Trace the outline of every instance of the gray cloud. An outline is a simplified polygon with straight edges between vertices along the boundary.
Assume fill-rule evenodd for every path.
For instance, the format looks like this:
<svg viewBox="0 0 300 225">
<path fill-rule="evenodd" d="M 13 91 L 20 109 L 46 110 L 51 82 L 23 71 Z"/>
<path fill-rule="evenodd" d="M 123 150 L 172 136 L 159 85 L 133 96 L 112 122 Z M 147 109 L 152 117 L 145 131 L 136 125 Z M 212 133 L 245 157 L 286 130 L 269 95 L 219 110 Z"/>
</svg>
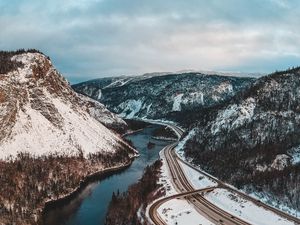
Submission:
<svg viewBox="0 0 300 225">
<path fill-rule="evenodd" d="M 104 76 L 127 74 L 137 74 L 156 71 L 173 71 L 185 69 L 226 70 L 249 72 L 269 72 L 295 65 L 299 65 L 300 53 L 300 33 L 299 29 L 300 9 L 300 1 L 268 0 L 257 0 L 249 1 L 245 0 L 209 1 L 190 0 L 186 1 L 166 0 L 143 1 L 139 0 L 67 0 L 63 1 L 15 0 L 8 1 L 0 0 L 0 48 L 5 50 L 21 48 L 38 48 L 50 56 L 59 70 L 73 82 Z"/>
</svg>

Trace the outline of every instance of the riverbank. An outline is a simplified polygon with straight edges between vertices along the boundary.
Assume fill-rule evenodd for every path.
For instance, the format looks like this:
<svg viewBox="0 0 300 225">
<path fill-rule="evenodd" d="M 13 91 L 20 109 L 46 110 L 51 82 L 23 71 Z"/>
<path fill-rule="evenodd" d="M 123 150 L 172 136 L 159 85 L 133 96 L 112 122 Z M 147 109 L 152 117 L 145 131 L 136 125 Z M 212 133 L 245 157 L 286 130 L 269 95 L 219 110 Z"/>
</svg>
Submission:
<svg viewBox="0 0 300 225">
<path fill-rule="evenodd" d="M 70 201 L 78 195 L 86 186 L 92 182 L 99 181 L 108 177 L 113 174 L 120 172 L 121 172 L 127 168 L 131 165 L 135 157 L 131 157 L 129 161 L 126 164 L 100 170 L 89 175 L 85 177 L 75 189 L 69 193 L 63 196 L 61 196 L 56 199 L 47 200 L 45 203 L 43 210 L 43 215 L 48 210 L 52 209 L 65 204 Z"/>
<path fill-rule="evenodd" d="M 158 140 L 152 141 L 155 143 L 155 147 L 150 151 L 147 147 L 148 142 L 150 141 L 154 131 L 157 127 L 157 125 L 148 126 L 139 132 L 124 137 L 129 141 L 132 142 L 138 151 L 140 156 L 134 160 L 131 165 L 125 168 L 121 171 L 114 172 L 108 176 L 100 180 L 97 179 L 93 182 L 91 182 L 79 191 L 75 197 L 70 200 L 66 200 L 65 204 L 58 205 L 48 210 L 47 217 L 47 221 L 46 225 L 104 225 L 107 211 L 113 192 L 117 193 L 118 192 L 122 193 L 127 191 L 129 187 L 140 180 L 146 167 L 151 165 L 158 159 L 160 150 L 168 144 L 169 142 Z"/>
<path fill-rule="evenodd" d="M 159 181 L 161 176 L 161 171 L 162 161 L 158 159 L 155 163 L 145 169 L 144 173 L 142 178 L 134 184 L 130 186 L 126 192 L 122 193 L 113 193 L 108 212 L 106 218 L 105 225 L 121 225 L 125 224 L 136 225 L 145 225 L 152 224 L 148 221 L 147 212 L 146 213 L 148 204 L 161 197 L 165 194 L 165 189 Z M 177 136 L 174 131 L 167 127 L 159 126 L 154 129 L 150 140 L 162 140 L 169 144 L 171 140 L 172 142 L 177 141 Z M 148 146 L 149 148 L 149 143 L 153 143 L 148 141 Z"/>
<path fill-rule="evenodd" d="M 160 175 L 160 170 L 162 163 L 159 159 L 150 166 L 146 167 L 143 174 L 142 178 L 136 183 L 130 186 L 125 193 L 113 193 L 111 202 L 110 202 L 106 218 L 105 225 L 121 225 L 125 224 L 136 225 L 143 225 L 148 224 L 145 214 L 146 208 L 149 203 L 165 194 L 161 188 L 162 185 L 158 184 L 158 182 Z"/>
<path fill-rule="evenodd" d="M 127 129 L 126 131 L 122 136 L 122 137 L 126 137 L 127 135 L 131 135 L 141 131 L 147 127 L 151 125 L 150 123 L 138 120 L 129 119 L 125 119 L 126 122 L 128 126 L 127 125 Z"/>
<path fill-rule="evenodd" d="M 43 214 L 45 208 L 55 205 L 55 202 L 62 202 L 67 201 L 61 199 L 68 199 L 83 188 L 86 183 L 104 175 L 101 173 L 108 174 L 112 173 L 119 168 L 127 168 L 132 162 L 132 157 L 136 157 L 136 153 L 129 146 L 125 149 L 118 149 L 113 153 L 96 153 L 85 158 L 81 156 L 70 156 L 54 155 L 35 157 L 28 154 L 21 154 L 16 158 L 9 161 L 0 161 L 0 224 L 14 224 L 18 225 L 37 224 L 43 224 Z"/>
</svg>

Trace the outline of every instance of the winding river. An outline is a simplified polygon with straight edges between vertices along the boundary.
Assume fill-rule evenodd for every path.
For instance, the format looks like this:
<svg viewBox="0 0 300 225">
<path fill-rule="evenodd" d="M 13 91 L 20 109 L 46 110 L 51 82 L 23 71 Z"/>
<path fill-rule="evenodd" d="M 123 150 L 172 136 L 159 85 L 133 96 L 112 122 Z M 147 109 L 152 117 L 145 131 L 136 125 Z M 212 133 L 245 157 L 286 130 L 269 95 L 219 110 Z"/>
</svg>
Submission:
<svg viewBox="0 0 300 225">
<path fill-rule="evenodd" d="M 47 212 L 45 218 L 45 225 L 104 225 L 107 209 L 113 192 L 125 192 L 131 184 L 136 183 L 142 176 L 144 168 L 152 163 L 159 158 L 159 152 L 162 148 L 170 143 L 170 142 L 159 140 L 155 140 L 151 138 L 153 132 L 159 125 L 151 125 L 138 132 L 126 136 L 126 139 L 131 140 L 136 148 L 140 152 L 140 157 L 136 158 L 130 167 L 123 171 L 113 175 L 100 181 L 89 184 L 78 196 L 66 205 L 59 207 Z M 147 147 L 149 140 L 156 145 L 150 150 Z"/>
</svg>

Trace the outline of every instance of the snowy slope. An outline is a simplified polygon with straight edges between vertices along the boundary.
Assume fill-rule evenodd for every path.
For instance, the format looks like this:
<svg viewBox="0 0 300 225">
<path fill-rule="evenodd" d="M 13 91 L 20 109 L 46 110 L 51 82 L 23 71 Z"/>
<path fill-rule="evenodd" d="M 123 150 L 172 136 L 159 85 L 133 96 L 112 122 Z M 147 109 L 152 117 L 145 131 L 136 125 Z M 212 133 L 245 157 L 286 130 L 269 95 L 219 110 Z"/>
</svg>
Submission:
<svg viewBox="0 0 300 225">
<path fill-rule="evenodd" d="M 176 73 L 148 74 L 140 76 L 105 78 L 89 81 L 74 85 L 72 86 L 77 92 L 81 93 L 101 102 L 110 110 L 126 118 L 132 118 L 136 117 L 140 118 L 159 119 L 166 118 L 170 119 L 169 115 L 173 113 L 179 113 L 193 110 L 199 108 L 206 108 L 227 100 L 232 97 L 236 93 L 253 82 L 254 78 L 245 78 L 229 76 L 208 75 L 198 72 L 188 72 L 184 73 Z"/>
<path fill-rule="evenodd" d="M 273 201 L 299 210 L 300 194 L 298 186 L 300 180 L 299 171 L 300 167 L 298 146 L 300 145 L 300 94 L 299 90 L 300 82 L 300 68 L 298 67 L 266 76 L 258 79 L 249 87 L 226 103 L 210 108 L 203 117 L 199 117 L 192 126 L 195 134 L 184 144 L 185 156 L 192 159 L 205 170 L 217 177 L 233 184 L 250 192 L 258 192 L 262 194 L 269 194 L 273 196 Z"/>
<path fill-rule="evenodd" d="M 0 78 L 0 96 L 2 96 L 0 102 L 0 159 L 4 159 L 10 156 L 14 157 L 20 152 L 27 152 L 36 156 L 54 153 L 62 155 L 77 155 L 81 153 L 86 157 L 89 153 L 104 152 L 113 152 L 118 148 L 122 148 L 127 145 L 118 136 L 103 125 L 104 124 L 108 126 L 114 124 L 122 126 L 126 126 L 125 122 L 108 111 L 102 104 L 75 93 L 70 87 L 68 83 L 55 69 L 48 58 L 41 54 L 37 53 L 24 53 L 13 56 L 10 60 L 20 62 L 24 65 L 15 70 L 6 74 L 2 74 Z"/>
</svg>

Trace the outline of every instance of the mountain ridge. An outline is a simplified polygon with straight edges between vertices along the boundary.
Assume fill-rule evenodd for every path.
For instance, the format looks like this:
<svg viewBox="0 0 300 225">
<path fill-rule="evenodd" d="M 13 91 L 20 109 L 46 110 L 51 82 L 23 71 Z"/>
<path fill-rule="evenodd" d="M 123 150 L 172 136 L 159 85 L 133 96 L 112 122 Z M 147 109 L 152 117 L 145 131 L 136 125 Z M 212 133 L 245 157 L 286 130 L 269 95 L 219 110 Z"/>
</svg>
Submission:
<svg viewBox="0 0 300 225">
<path fill-rule="evenodd" d="M 70 88 L 69 84 L 56 70 L 48 58 L 39 53 L 29 53 L 31 52 L 13 55 L 11 60 L 22 66 L 6 74 L 1 75 L 0 95 L 1 97 L 1 115 L 0 120 L 2 125 L 0 130 L 1 144 L 0 148 L 2 157 L 7 157 L 7 152 L 14 153 L 11 155 L 16 155 L 18 151 L 23 151 L 22 148 L 32 152 L 35 149 L 35 154 L 39 154 L 39 149 L 44 153 L 54 151 L 61 152 L 63 148 L 71 154 L 76 154 L 76 152 L 82 150 L 88 152 L 92 150 L 96 152 L 96 148 L 104 150 L 112 149 L 112 145 L 120 146 L 125 144 L 122 140 L 102 125 L 102 123 L 110 128 L 115 127 L 126 128 L 126 123 L 121 119 L 112 114 L 100 103 L 87 98 L 76 93 Z M 93 133 L 99 133 L 99 137 L 104 136 L 103 142 L 108 145 L 100 145 L 100 143 L 95 137 L 91 138 Z M 89 140 L 89 144 L 83 144 L 83 139 L 79 137 L 86 132 L 91 132 L 85 136 Z M 40 140 L 31 139 L 36 135 Z M 74 144 L 68 144 L 71 139 Z M 94 138 L 94 145 L 90 144 Z"/>
<path fill-rule="evenodd" d="M 171 74 L 159 76 L 148 76 L 120 78 L 106 78 L 89 81 L 72 86 L 77 92 L 81 93 L 101 102 L 110 110 L 126 118 L 141 117 L 153 119 L 167 117 L 169 113 L 192 109 L 196 106 L 205 108 L 225 100 L 231 97 L 244 86 L 246 86 L 256 79 L 250 78 L 242 78 L 226 76 L 208 75 L 196 73 L 186 73 L 182 74 Z"/>
</svg>

